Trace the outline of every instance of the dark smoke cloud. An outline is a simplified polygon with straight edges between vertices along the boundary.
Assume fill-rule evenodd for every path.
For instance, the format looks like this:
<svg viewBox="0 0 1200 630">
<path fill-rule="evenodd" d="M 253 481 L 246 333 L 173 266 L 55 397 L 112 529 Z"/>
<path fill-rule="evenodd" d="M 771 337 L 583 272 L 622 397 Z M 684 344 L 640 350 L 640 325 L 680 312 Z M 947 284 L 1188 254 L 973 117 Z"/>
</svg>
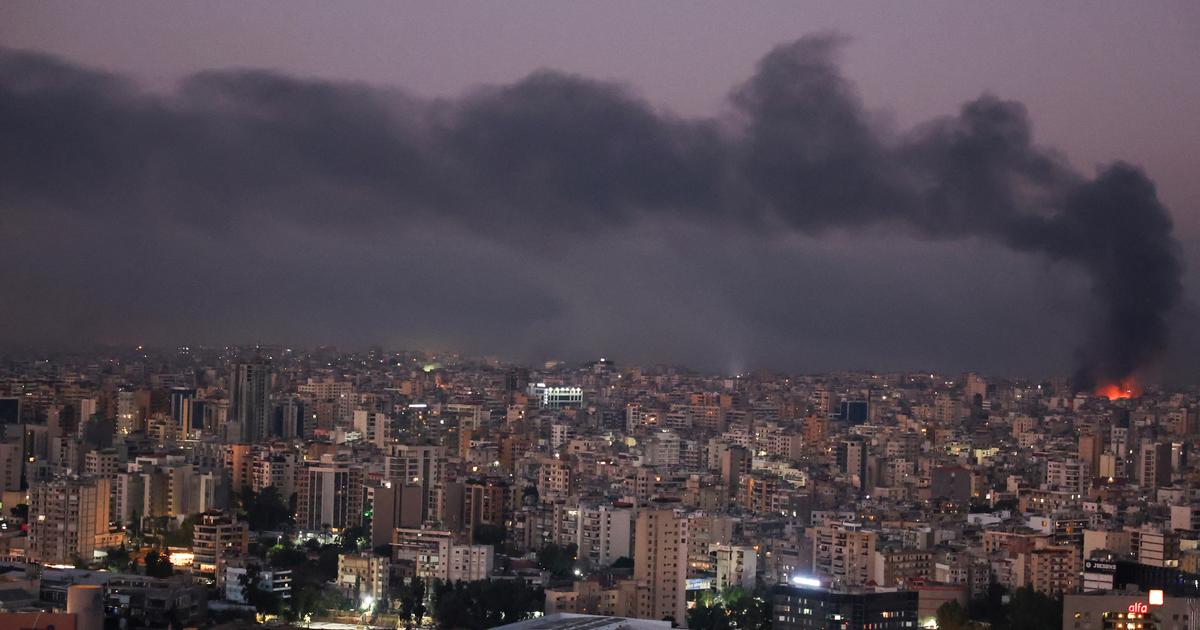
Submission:
<svg viewBox="0 0 1200 630">
<path fill-rule="evenodd" d="M 980 239 L 1077 265 L 1089 275 L 1098 308 L 1078 357 L 1078 386 L 1125 377 L 1155 358 L 1167 341 L 1166 315 L 1179 299 L 1181 269 L 1170 218 L 1146 176 L 1133 166 L 1115 163 L 1089 178 L 1034 141 L 1024 106 L 988 95 L 965 104 L 958 113 L 899 133 L 875 123 L 834 61 L 840 38 L 818 35 L 776 48 L 762 59 L 754 76 L 732 91 L 727 116 L 688 120 L 654 109 L 621 86 L 543 70 L 513 85 L 482 88 L 450 101 L 421 99 L 397 90 L 305 80 L 259 71 L 214 71 L 188 77 L 172 95 L 147 94 L 120 78 L 33 54 L 0 51 L 0 201 L 11 235 L 33 239 L 50 227 L 103 243 L 96 263 L 115 273 L 146 274 L 145 292 L 165 280 L 162 268 L 204 273 L 195 262 L 217 251 L 243 262 L 246 274 L 267 266 L 289 235 L 319 233 L 331 239 L 375 239 L 387 233 L 406 243 L 431 226 L 446 225 L 493 242 L 534 252 L 656 221 L 708 225 L 732 234 L 778 235 L 781 230 L 811 235 L 868 228 L 939 240 Z M 370 303 L 375 275 L 348 247 L 321 253 L 332 260 L 358 260 L 319 281 L 336 284 L 348 272 L 364 279 L 360 290 L 334 289 L 345 298 Z M 567 307 L 531 283 L 512 290 L 492 288 L 491 293 L 522 295 L 532 320 Z M 253 303 L 254 296 L 233 294 L 220 299 Z"/>
</svg>

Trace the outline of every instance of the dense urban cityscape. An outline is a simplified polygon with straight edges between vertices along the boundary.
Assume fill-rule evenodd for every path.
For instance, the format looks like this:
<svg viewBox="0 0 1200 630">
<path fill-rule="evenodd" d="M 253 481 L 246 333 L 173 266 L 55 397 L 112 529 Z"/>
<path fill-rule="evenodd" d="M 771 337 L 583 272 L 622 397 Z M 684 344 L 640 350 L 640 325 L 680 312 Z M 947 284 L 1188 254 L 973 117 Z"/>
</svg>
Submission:
<svg viewBox="0 0 1200 630">
<path fill-rule="evenodd" d="M 1200 513 L 1196 467 L 1188 460 L 1197 432 L 1197 393 L 1148 386 L 1074 391 L 1069 380 L 1023 381 L 964 374 L 848 372 L 797 376 L 764 371 L 719 376 L 673 367 L 637 367 L 606 359 L 525 367 L 493 359 L 371 349 L 363 352 L 261 346 L 111 349 L 0 362 L 0 463 L 4 519 L 0 526 L 2 616 L 56 615 L 64 627 L 184 627 L 255 622 L 320 626 L 482 628 L 578 615 L 624 619 L 627 628 L 964 628 L 986 623 L 998 628 L 1191 628 L 1200 594 Z"/>
<path fill-rule="evenodd" d="M 208 0 L 201 2 L 0 0 L 0 630 L 1142 630 L 1200 630 L 1200 176 L 1200 2 L 723 1 L 559 0 L 353 2 Z"/>
</svg>

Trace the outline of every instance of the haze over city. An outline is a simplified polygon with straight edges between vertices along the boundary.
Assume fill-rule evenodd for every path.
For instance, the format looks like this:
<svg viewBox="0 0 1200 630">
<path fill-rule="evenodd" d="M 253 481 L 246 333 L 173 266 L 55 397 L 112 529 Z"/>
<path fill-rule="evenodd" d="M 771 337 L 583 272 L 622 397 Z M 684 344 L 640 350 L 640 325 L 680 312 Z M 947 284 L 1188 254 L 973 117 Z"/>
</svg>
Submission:
<svg viewBox="0 0 1200 630">
<path fill-rule="evenodd" d="M 662 7 L 508 5 L 369 6 L 345 12 L 318 4 L 288 13 L 221 3 L 197 7 L 79 5 L 66 13 L 49 4 L 9 3 L 0 26 L 5 52 L 8 138 L 43 126 L 63 132 L 61 148 L 7 142 L 3 204 L 14 241 L 5 249 L 4 280 L 22 296 L 4 309 L 2 343 L 30 347 L 86 342 L 173 345 L 237 341 L 366 347 L 371 342 L 494 354 L 525 360 L 618 356 L 640 362 L 671 362 L 730 372 L 758 367 L 807 370 L 839 368 L 977 369 L 1014 375 L 1071 372 L 1097 307 L 1085 268 L 1038 253 L 1011 252 L 970 228 L 947 235 L 891 220 L 858 227 L 823 221 L 794 231 L 763 223 L 711 179 L 714 164 L 670 162 L 697 153 L 663 153 L 660 138 L 611 136 L 607 165 L 586 143 L 609 122 L 636 134 L 641 121 L 603 110 L 567 115 L 561 146 L 528 143 L 529 161 L 550 155 L 563 167 L 546 198 L 530 190 L 533 162 L 508 161 L 522 197 L 477 178 L 522 146 L 503 131 L 456 130 L 461 141 L 473 137 L 472 174 L 424 172 L 405 161 L 430 148 L 431 116 L 459 120 L 500 90 L 536 89 L 538 76 L 591 90 L 669 124 L 716 126 L 736 136 L 747 110 L 734 97 L 772 48 L 805 38 L 833 41 L 824 55 L 844 88 L 850 121 L 893 148 L 987 94 L 1012 104 L 1031 127 L 1032 143 L 1085 178 L 1120 160 L 1144 171 L 1175 223 L 1185 288 L 1191 286 L 1200 192 L 1187 167 L 1196 136 L 1196 9 L 1187 3 L 1141 7 L 1107 4 L 1084 12 L 1017 2 L 1003 7 L 826 5 L 737 8 L 713 4 L 684 16 Z M 1164 316 L 1175 325 L 1162 363 L 1167 376 L 1188 373 L 1196 345 L 1188 290 Z M 294 136 L 245 144 L 272 130 L 234 119 L 251 107 Z M 42 71 L 79 79 L 69 94 L 54 93 Z M 831 161 L 823 167 L 863 181 L 861 164 Z M 298 91 L 294 99 L 260 104 L 269 89 Z M 221 118 L 228 122 L 219 136 L 190 136 Z M 886 199 L 848 200 L 885 214 Z M 261 166 L 236 170 L 224 150 Z M 713 222 L 714 203 L 732 224 Z"/>
</svg>

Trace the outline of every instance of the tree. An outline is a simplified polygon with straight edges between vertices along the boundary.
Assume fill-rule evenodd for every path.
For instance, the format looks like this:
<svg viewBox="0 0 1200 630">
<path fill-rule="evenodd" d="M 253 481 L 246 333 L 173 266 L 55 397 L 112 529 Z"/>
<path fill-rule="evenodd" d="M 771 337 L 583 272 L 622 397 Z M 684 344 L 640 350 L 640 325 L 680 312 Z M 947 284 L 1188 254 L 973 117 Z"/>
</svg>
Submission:
<svg viewBox="0 0 1200 630">
<path fill-rule="evenodd" d="M 270 590 L 261 587 L 262 575 L 261 567 L 256 564 L 250 564 L 247 568 L 246 572 L 239 576 L 239 582 L 242 587 L 244 599 L 260 613 L 269 614 L 278 614 L 281 608 L 282 600 L 279 595 Z"/>
<path fill-rule="evenodd" d="M 503 526 L 484 523 L 477 524 L 473 531 L 473 540 L 475 544 L 499 546 L 503 544 L 506 538 L 506 532 Z"/>
<path fill-rule="evenodd" d="M 337 576 L 339 555 L 342 551 L 340 545 L 330 544 L 322 547 L 318 555 L 315 574 L 321 581 L 326 582 L 334 580 Z"/>
<path fill-rule="evenodd" d="M 1014 592 L 1008 606 L 1008 628 L 1015 630 L 1059 630 L 1062 617 L 1062 599 L 1054 599 L 1027 587 L 1021 587 Z"/>
<path fill-rule="evenodd" d="M 200 513 L 186 517 L 182 522 L 179 527 L 162 535 L 161 540 L 164 545 L 176 547 L 190 547 L 193 542 L 194 527 L 201 517 Z"/>
<path fill-rule="evenodd" d="M 966 609 L 956 600 L 951 600 L 941 605 L 936 612 L 936 619 L 938 630 L 965 630 L 971 627 L 971 623 Z"/>
<path fill-rule="evenodd" d="M 157 550 L 152 550 L 145 556 L 144 561 L 145 575 L 150 577 L 161 578 L 170 577 L 173 573 L 173 568 L 168 558 Z"/>
<path fill-rule="evenodd" d="M 724 609 L 711 593 L 705 593 L 698 598 L 695 606 L 687 611 L 688 627 L 694 630 L 726 630 L 730 629 L 729 620 Z"/>
<path fill-rule="evenodd" d="M 246 487 L 240 495 L 243 510 L 250 529 L 258 531 L 270 531 L 277 530 L 290 525 L 294 522 L 293 513 L 288 507 L 288 503 L 282 496 L 276 486 L 267 486 L 257 493 Z"/>
<path fill-rule="evenodd" d="M 289 546 L 285 546 L 277 545 L 270 550 L 268 554 L 269 563 L 272 568 L 283 569 L 295 569 L 300 567 L 307 563 L 309 558 L 308 553 L 304 550 Z"/>
<path fill-rule="evenodd" d="M 634 562 L 631 558 L 624 556 L 618 558 L 612 563 L 611 568 L 616 569 L 634 569 Z"/>
<path fill-rule="evenodd" d="M 132 563 L 131 556 L 127 548 L 122 544 L 120 547 L 108 550 L 105 566 L 112 572 L 123 572 L 128 571 Z"/>
<path fill-rule="evenodd" d="M 549 544 L 541 548 L 537 553 L 537 562 L 541 568 L 548 571 L 555 577 L 563 578 L 571 575 L 574 565 L 577 550 L 576 545 L 572 543 L 562 547 L 555 544 Z"/>
<path fill-rule="evenodd" d="M 358 552 L 364 543 L 370 544 L 366 537 L 369 532 L 365 527 L 359 526 L 354 526 L 344 530 L 342 537 L 342 548 L 347 553 L 353 553 Z"/>
<path fill-rule="evenodd" d="M 732 628 L 755 630 L 771 630 L 771 613 L 769 593 L 762 587 L 756 588 L 753 592 L 734 586 L 726 589 L 718 594 L 709 593 L 701 597 L 693 608 L 687 612 L 688 628 L 703 630 L 725 630 Z"/>
<path fill-rule="evenodd" d="M 413 615 L 415 620 L 418 625 L 422 623 L 426 613 L 426 602 L 427 594 L 425 582 L 419 576 L 413 580 L 412 588 L 413 596 L 415 603 L 413 607 Z"/>
<path fill-rule="evenodd" d="M 466 628 L 472 630 L 481 630 L 522 620 L 543 609 L 544 603 L 544 592 L 539 588 L 531 587 L 522 580 L 507 580 L 445 583 L 439 580 L 433 583 L 433 614 L 435 623 L 441 628 Z"/>
<path fill-rule="evenodd" d="M 425 599 L 426 591 L 424 581 L 419 577 L 415 577 L 407 584 L 403 584 L 400 590 L 400 617 L 406 628 L 412 628 L 414 623 L 419 626 L 423 619 L 425 612 Z"/>
<path fill-rule="evenodd" d="M 140 538 L 142 533 L 142 526 L 140 513 L 137 509 L 133 509 L 131 512 L 129 527 L 130 535 L 133 538 Z"/>
</svg>

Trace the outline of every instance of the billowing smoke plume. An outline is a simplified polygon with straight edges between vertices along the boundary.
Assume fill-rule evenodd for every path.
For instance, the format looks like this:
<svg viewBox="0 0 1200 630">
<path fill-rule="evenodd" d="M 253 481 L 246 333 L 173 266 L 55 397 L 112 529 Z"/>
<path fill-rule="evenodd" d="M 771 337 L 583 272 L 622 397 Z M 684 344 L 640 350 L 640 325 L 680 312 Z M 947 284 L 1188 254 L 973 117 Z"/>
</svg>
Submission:
<svg viewBox="0 0 1200 630">
<path fill-rule="evenodd" d="M 457 99 L 429 101 L 395 90 L 298 79 L 255 70 L 206 72 L 188 78 L 170 95 L 147 94 L 118 77 L 77 67 L 42 56 L 0 50 L 0 207 L 18 227 L 23 213 L 60 217 L 65 222 L 99 218 L 137 230 L 153 224 L 177 225 L 212 239 L 243 229 L 403 230 L 414 221 L 451 222 L 494 238 L 532 248 L 595 231 L 621 229 L 647 217 L 667 216 L 749 232 L 788 229 L 811 234 L 869 226 L 893 226 L 907 235 L 941 239 L 981 238 L 1077 265 L 1089 273 L 1098 308 L 1078 357 L 1078 387 L 1125 378 L 1162 351 L 1167 335 L 1164 315 L 1179 299 L 1181 270 L 1170 218 L 1144 173 L 1123 163 L 1107 167 L 1091 178 L 1072 170 L 1056 154 L 1034 144 L 1024 106 L 987 95 L 964 105 L 958 113 L 900 133 L 876 125 L 834 63 L 840 38 L 820 35 L 778 47 L 762 59 L 754 76 L 732 91 L 726 115 L 712 119 L 683 119 L 654 109 L 619 86 L 551 72 L 538 72 L 515 84 L 479 89 Z"/>
</svg>

